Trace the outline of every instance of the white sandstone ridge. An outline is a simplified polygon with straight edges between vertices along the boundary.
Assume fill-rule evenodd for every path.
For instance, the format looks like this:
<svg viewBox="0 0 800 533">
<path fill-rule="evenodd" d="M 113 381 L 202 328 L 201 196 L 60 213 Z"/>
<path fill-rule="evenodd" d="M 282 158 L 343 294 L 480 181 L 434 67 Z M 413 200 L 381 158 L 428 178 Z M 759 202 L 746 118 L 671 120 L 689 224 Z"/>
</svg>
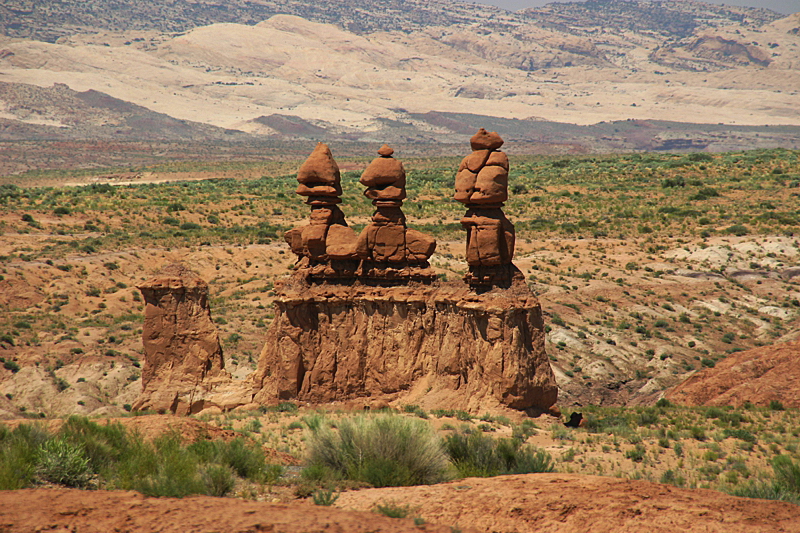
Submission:
<svg viewBox="0 0 800 533">
<path fill-rule="evenodd" d="M 368 132 L 381 128 L 380 119 L 403 120 L 416 127 L 434 131 L 437 127 L 416 122 L 405 113 L 447 112 L 472 113 L 508 118 L 538 117 L 553 121 L 586 124 L 630 118 L 745 125 L 800 124 L 796 110 L 797 88 L 800 84 L 800 46 L 795 30 L 800 24 L 797 13 L 762 26 L 738 25 L 699 27 L 694 36 L 667 44 L 663 36 L 604 28 L 584 28 L 572 34 L 517 21 L 513 31 L 502 31 L 487 25 L 426 26 L 406 33 L 401 30 L 358 35 L 328 24 L 311 22 L 295 16 L 277 15 L 254 26 L 226 23 L 200 27 L 180 35 L 147 33 L 76 36 L 53 44 L 17 39 L 0 39 L 0 75 L 3 81 L 50 87 L 58 81 L 77 91 L 95 90 L 175 118 L 257 133 L 275 133 L 254 119 L 275 114 L 294 116 L 335 129 Z M 3 116 L 33 123 L 41 118 L 20 109 L 2 109 Z"/>
</svg>

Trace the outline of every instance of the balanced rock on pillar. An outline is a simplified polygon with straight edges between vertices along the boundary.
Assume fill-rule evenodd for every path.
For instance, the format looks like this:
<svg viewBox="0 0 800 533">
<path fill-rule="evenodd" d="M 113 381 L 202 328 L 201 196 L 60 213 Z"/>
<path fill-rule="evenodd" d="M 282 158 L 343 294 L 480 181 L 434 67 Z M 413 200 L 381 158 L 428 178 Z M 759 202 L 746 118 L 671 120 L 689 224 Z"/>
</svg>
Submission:
<svg viewBox="0 0 800 533">
<path fill-rule="evenodd" d="M 466 205 L 468 210 L 460 222 L 467 232 L 466 254 L 469 271 L 465 276 L 465 281 L 474 286 L 509 285 L 515 279 L 521 279 L 522 275 L 512 262 L 515 244 L 515 232 L 513 224 L 505 217 L 502 208 L 508 197 L 508 177 L 509 165 L 507 156 L 498 150 L 504 142 L 496 132 L 488 132 L 482 128 L 470 140 L 472 153 L 464 158 L 460 164 L 456 175 L 454 199 Z"/>
<path fill-rule="evenodd" d="M 340 171 L 327 145 L 319 142 L 311 154 L 298 170 L 297 179 L 299 183 L 295 193 L 307 197 L 306 204 L 311 206 L 310 225 L 291 229 L 285 233 L 285 239 L 299 259 L 297 271 L 311 279 L 353 278 L 358 265 L 358 257 L 355 251 L 356 234 L 346 223 L 344 215 L 337 204 L 341 203 L 341 194 Z"/>
<path fill-rule="evenodd" d="M 356 253 L 362 261 L 361 277 L 376 280 L 408 280 L 431 281 L 436 277 L 429 267 L 428 260 L 435 250 L 435 239 L 416 230 L 408 229 L 401 207 L 406 195 L 405 187 L 406 176 L 403 164 L 392 157 L 393 150 L 385 144 L 378 151 L 379 157 L 374 159 L 367 167 L 360 178 L 360 183 L 366 186 L 365 196 L 371 200 L 376 209 L 371 222 L 361 233 L 356 244 Z"/>
</svg>

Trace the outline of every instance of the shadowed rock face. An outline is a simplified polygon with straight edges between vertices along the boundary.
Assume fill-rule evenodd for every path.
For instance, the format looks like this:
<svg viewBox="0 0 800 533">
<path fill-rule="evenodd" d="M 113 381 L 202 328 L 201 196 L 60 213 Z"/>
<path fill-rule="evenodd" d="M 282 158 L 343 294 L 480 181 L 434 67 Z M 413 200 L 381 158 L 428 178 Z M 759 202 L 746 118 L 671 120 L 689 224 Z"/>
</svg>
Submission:
<svg viewBox="0 0 800 533">
<path fill-rule="evenodd" d="M 508 177 L 509 165 L 507 156 L 498 150 L 504 142 L 496 132 L 488 132 L 482 128 L 469 140 L 473 151 L 461 161 L 456 178 L 454 199 L 466 205 L 469 209 L 460 222 L 467 232 L 466 258 L 470 269 L 464 278 L 471 286 L 509 286 L 514 278 L 520 278 L 521 274 L 512 263 L 515 244 L 515 233 L 513 224 L 507 219 L 501 209 L 508 196 Z"/>
<path fill-rule="evenodd" d="M 460 283 L 438 283 L 431 286 L 403 287 L 352 287 L 336 286 L 284 287 L 275 301 L 276 313 L 255 373 L 251 376 L 256 402 L 267 404 L 285 400 L 297 400 L 317 403 L 358 399 L 413 402 L 427 408 L 449 408 L 475 411 L 500 407 L 546 410 L 556 403 L 557 387 L 544 347 L 545 336 L 539 302 L 523 283 L 478 295 Z"/>
<path fill-rule="evenodd" d="M 212 321 L 208 301 L 208 284 L 195 273 L 180 264 L 173 264 L 166 267 L 153 278 L 138 286 L 145 300 L 145 315 L 142 335 L 145 361 L 142 373 L 143 391 L 133 406 L 135 410 L 147 410 L 182 412 L 191 412 L 193 404 L 200 400 L 208 389 L 212 378 L 226 378 L 222 351 L 217 330 Z"/>
</svg>

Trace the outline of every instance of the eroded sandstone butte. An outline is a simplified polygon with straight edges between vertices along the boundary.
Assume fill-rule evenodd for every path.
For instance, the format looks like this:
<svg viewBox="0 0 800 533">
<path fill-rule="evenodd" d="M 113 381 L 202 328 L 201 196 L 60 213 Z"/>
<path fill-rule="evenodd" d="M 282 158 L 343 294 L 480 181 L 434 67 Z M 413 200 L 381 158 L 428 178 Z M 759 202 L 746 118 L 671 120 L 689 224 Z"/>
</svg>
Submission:
<svg viewBox="0 0 800 533">
<path fill-rule="evenodd" d="M 746 402 L 761 406 L 767 406 L 773 401 L 779 401 L 786 407 L 800 408 L 800 341 L 761 347 L 731 354 L 711 368 L 702 369 L 674 388 L 667 392 L 666 399 L 682 405 L 740 406 Z"/>
<path fill-rule="evenodd" d="M 183 414 L 200 410 L 204 406 L 203 398 L 213 387 L 215 377 L 226 381 L 230 377 L 224 370 L 224 360 L 217 330 L 212 321 L 208 300 L 208 284 L 194 272 L 180 264 L 171 264 L 164 268 L 151 279 L 138 286 L 145 300 L 144 322 L 142 335 L 144 348 L 144 365 L 142 373 L 143 391 L 132 407 L 136 410 L 153 410 Z"/>
<path fill-rule="evenodd" d="M 414 403 L 426 408 L 446 408 L 476 410 L 505 406 L 517 409 L 546 410 L 556 403 L 557 389 L 544 347 L 545 339 L 541 308 L 537 298 L 523 283 L 478 294 L 461 283 L 383 287 L 363 285 L 305 285 L 296 278 L 294 284 L 286 283 L 275 299 L 275 314 L 256 372 L 250 376 L 256 402 L 266 404 L 284 400 L 296 400 L 318 403 L 359 398 Z"/>
</svg>

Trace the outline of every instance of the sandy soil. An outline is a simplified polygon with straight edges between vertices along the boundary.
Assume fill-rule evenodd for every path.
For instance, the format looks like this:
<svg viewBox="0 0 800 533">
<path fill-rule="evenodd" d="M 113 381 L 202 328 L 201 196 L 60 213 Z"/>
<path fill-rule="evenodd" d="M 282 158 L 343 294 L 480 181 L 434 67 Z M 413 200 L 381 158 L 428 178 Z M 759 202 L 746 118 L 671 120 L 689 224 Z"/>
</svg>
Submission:
<svg viewBox="0 0 800 533">
<path fill-rule="evenodd" d="M 240 532 L 272 531 L 285 533 L 318 531 L 349 532 L 441 531 L 592 532 L 710 532 L 739 533 L 800 532 L 800 512 L 792 504 L 737 498 L 711 491 L 682 489 L 648 482 L 561 474 L 531 474 L 484 479 L 472 478 L 439 485 L 404 488 L 370 489 L 341 494 L 334 508 L 319 507 L 307 502 L 276 504 L 207 497 L 191 497 L 180 500 L 147 498 L 132 492 L 83 491 L 67 489 L 38 489 L 0 492 L 0 526 L 3 531 L 79 531 L 83 532 L 134 531 L 190 532 L 197 531 Z M 377 504 L 390 504 L 411 509 L 409 518 L 393 519 L 369 512 Z"/>
<path fill-rule="evenodd" d="M 192 497 L 183 499 L 147 498 L 135 492 L 85 491 L 66 489 L 36 489 L 0 492 L 0 530 L 6 532 L 63 531 L 92 533 L 121 532 L 229 532 L 273 532 L 277 533 L 324 532 L 336 533 L 425 531 L 436 532 L 450 532 L 450 527 L 430 525 L 418 530 L 411 519 L 393 519 L 371 513 L 348 511 L 315 506 L 311 503 L 269 504 L 210 497 Z"/>
<path fill-rule="evenodd" d="M 357 510 L 368 510 L 377 503 L 394 501 L 417 509 L 417 515 L 427 521 L 448 524 L 471 525 L 482 531 L 551 532 L 671 532 L 800 532 L 800 513 L 797 507 L 791 504 L 739 498 L 708 490 L 689 490 L 655 483 L 601 477 L 560 474 L 531 474 L 488 478 L 470 478 L 441 485 L 406 488 L 372 489 L 343 494 L 336 503 L 338 507 Z"/>
</svg>

